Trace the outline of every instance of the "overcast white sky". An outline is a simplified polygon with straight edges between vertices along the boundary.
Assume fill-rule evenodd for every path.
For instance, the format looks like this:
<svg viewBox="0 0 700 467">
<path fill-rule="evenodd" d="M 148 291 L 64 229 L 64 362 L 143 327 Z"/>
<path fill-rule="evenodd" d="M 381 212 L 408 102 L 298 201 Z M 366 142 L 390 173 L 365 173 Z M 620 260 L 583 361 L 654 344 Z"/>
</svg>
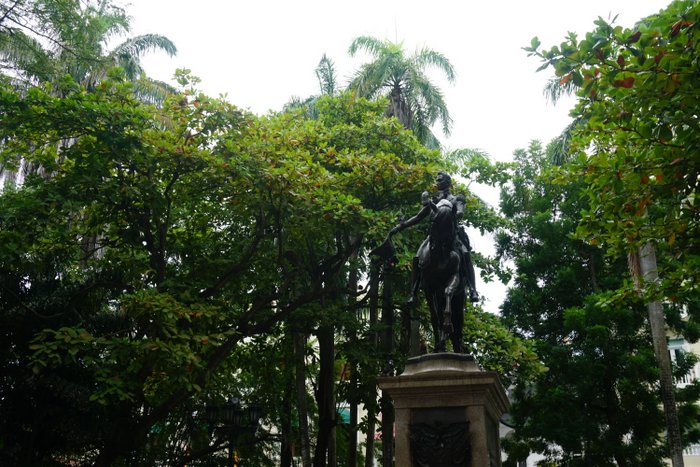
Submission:
<svg viewBox="0 0 700 467">
<path fill-rule="evenodd" d="M 628 28 L 644 16 L 655 13 L 669 4 L 671 0 L 481 0 L 436 0 L 419 2 L 414 0 L 357 0 L 353 1 L 313 0 L 284 1 L 280 0 L 186 0 L 134 0 L 126 9 L 132 17 L 133 34 L 159 33 L 174 41 L 179 50 L 176 58 L 154 55 L 144 60 L 148 76 L 168 81 L 176 68 L 188 68 L 202 79 L 201 90 L 211 95 L 225 94 L 231 103 L 259 114 L 281 109 L 291 96 L 305 97 L 320 92 L 314 71 L 323 53 L 334 61 L 342 85 L 366 58 L 363 54 L 351 59 L 346 52 L 356 36 L 367 35 L 403 43 L 407 53 L 425 46 L 443 53 L 452 63 L 457 73 L 456 84 L 450 85 L 437 73 L 434 80 L 444 90 L 446 102 L 454 123 L 452 137 L 440 139 L 448 149 L 475 148 L 484 150 L 497 160 L 508 160 L 515 149 L 525 147 L 534 138 L 546 143 L 561 132 L 569 121 L 568 111 L 574 101 L 565 99 L 555 107 L 547 102 L 541 91 L 551 72 L 534 73 L 541 63 L 521 50 L 536 35 L 547 48 L 561 43 L 569 30 L 582 35 L 594 28 L 593 21 L 599 16 L 607 19 L 618 14 L 617 23 Z M 489 292 L 487 304 L 501 303 L 502 290 Z M 482 243 L 477 249 L 489 254 Z"/>
<path fill-rule="evenodd" d="M 553 107 L 541 94 L 549 72 L 534 73 L 540 63 L 534 58 L 528 58 L 522 49 L 537 35 L 545 46 L 559 45 L 569 30 L 584 33 L 591 30 L 596 17 L 619 13 L 618 23 L 628 28 L 637 20 L 666 6 L 671 0 L 504 0 L 498 1 L 446 0 L 420 1 L 372 0 L 339 1 L 327 0 L 252 0 L 244 1 L 228 0 L 134 0 L 127 10 L 133 16 L 133 34 L 152 32 L 167 35 L 180 50 L 176 58 L 152 56 L 145 61 L 148 75 L 167 81 L 177 67 L 187 67 L 203 80 L 202 89 L 213 96 L 226 93 L 230 102 L 259 114 L 279 109 L 294 95 L 305 97 L 319 92 L 314 70 L 324 52 L 334 61 L 342 84 L 367 57 L 349 58 L 347 50 L 353 38 L 364 34 L 403 43 L 408 53 L 424 45 L 443 53 L 451 60 L 457 72 L 456 85 L 449 85 L 436 73 L 434 81 L 442 86 L 454 124 L 452 137 L 442 139 L 448 148 L 477 148 L 485 150 L 498 160 L 508 159 L 515 148 L 525 147 L 531 139 L 550 140 L 567 125 L 569 101 Z"/>
</svg>

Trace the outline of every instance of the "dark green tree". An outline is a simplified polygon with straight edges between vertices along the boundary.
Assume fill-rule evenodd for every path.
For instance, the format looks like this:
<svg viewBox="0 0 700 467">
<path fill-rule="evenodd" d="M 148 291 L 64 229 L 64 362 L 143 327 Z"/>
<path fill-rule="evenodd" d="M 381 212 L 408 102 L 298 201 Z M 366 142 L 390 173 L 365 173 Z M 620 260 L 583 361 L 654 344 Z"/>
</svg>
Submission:
<svg viewBox="0 0 700 467">
<path fill-rule="evenodd" d="M 117 37 L 127 35 L 130 30 L 130 19 L 125 10 L 114 5 L 111 0 L 92 0 L 85 2 L 70 0 L 19 0 L 4 3 L 0 8 L 0 70 L 25 85 L 34 85 L 40 83 L 54 83 L 66 73 L 90 90 L 105 77 L 109 69 L 115 66 L 123 68 L 128 78 L 137 83 L 134 90 L 147 100 L 162 102 L 164 95 L 173 89 L 164 83 L 147 79 L 140 60 L 147 52 L 160 51 L 174 56 L 177 47 L 163 35 L 149 34 L 131 37 L 116 45 L 107 44 Z"/>
<path fill-rule="evenodd" d="M 362 241 L 375 245 L 393 223 L 400 208 L 430 182 L 440 156 L 424 148 L 399 123 L 383 118 L 383 105 L 345 96 L 322 100 L 318 120 L 307 120 L 288 113 L 257 119 L 224 102 L 199 94 L 186 74 L 178 77 L 186 90 L 159 110 L 134 100 L 132 86 L 120 73 L 88 92 L 70 80 L 61 80 L 58 94 L 37 87 L 20 94 L 8 85 L 0 93 L 3 162 L 19 154 L 50 169 L 53 177 L 29 176 L 23 185 L 0 195 L 2 248 L 0 252 L 2 340 L 2 457 L 5 464 L 42 465 L 66 461 L 102 465 L 136 462 L 153 453 L 167 426 L 196 426 L 184 422 L 207 403 L 221 401 L 221 394 L 237 384 L 237 352 L 246 339 L 271 333 L 295 311 L 346 292 L 337 278 Z M 58 157 L 57 135 L 75 140 Z M 97 239 L 88 250 L 81 243 L 86 238 Z"/>
<path fill-rule="evenodd" d="M 130 19 L 126 12 L 108 0 L 81 2 L 73 0 L 19 0 L 2 4 L 0 11 L 0 75 L 9 78 L 17 86 L 22 88 L 38 85 L 54 86 L 54 93 L 61 89 L 57 84 L 66 74 L 90 91 L 104 78 L 112 67 L 121 67 L 128 79 L 134 82 L 133 91 L 143 101 L 158 104 L 162 103 L 166 95 L 175 91 L 170 85 L 147 78 L 141 64 L 141 58 L 148 52 L 161 51 L 173 56 L 176 52 L 176 46 L 164 36 L 153 34 L 130 37 L 115 46 L 111 44 L 115 38 L 127 35 L 130 30 Z M 17 183 L 27 172 L 46 171 L 38 162 L 30 164 L 18 155 L 15 159 L 0 163 L 0 186 Z M 63 138 L 56 142 L 60 147 L 71 144 L 71 138 Z"/>
<path fill-rule="evenodd" d="M 682 465 L 682 442 L 675 407 L 670 364 L 666 347 L 666 330 L 662 303 L 679 304 L 689 312 L 688 327 L 697 327 L 698 291 L 692 286 L 698 265 L 698 211 L 695 205 L 698 186 L 698 158 L 694 156 L 698 148 L 697 23 L 700 10 L 696 1 L 674 1 L 665 9 L 640 21 L 630 30 L 598 18 L 595 29 L 581 39 L 571 33 L 559 47 L 542 50 L 536 37 L 527 51 L 543 60 L 542 69 L 552 66 L 561 87 L 573 82 L 579 102 L 572 112 L 578 122 L 572 133 L 571 152 L 576 163 L 570 170 L 571 179 L 584 178 L 591 207 L 585 211 L 577 234 L 591 243 L 603 244 L 611 255 L 629 256 L 631 269 L 637 288 L 647 304 L 657 357 L 662 376 L 661 390 L 668 425 L 670 456 L 674 465 Z"/>
<path fill-rule="evenodd" d="M 574 465 L 663 466 L 664 448 L 662 441 L 665 427 L 657 388 L 659 376 L 649 329 L 644 317 L 642 301 L 634 295 L 625 300 L 617 295 L 627 271 L 626 259 L 607 258 L 602 249 L 573 238 L 582 210 L 589 208 L 583 183 L 558 184 L 556 174 L 561 168 L 549 163 L 555 144 L 548 155 L 539 142 L 533 142 L 528 149 L 516 151 L 512 181 L 502 189 L 500 208 L 510 222 L 510 229 L 498 235 L 498 247 L 501 257 L 513 262 L 514 281 L 502 306 L 503 317 L 514 332 L 534 343 L 536 353 L 548 370 L 531 379 L 519 379 L 514 387 L 512 414 L 516 432 L 505 443 L 511 465 L 533 452 L 543 454 L 551 461 Z M 687 403 L 686 415 L 693 414 L 692 403 L 698 394 L 698 386 L 691 386 L 682 392 L 679 398 Z"/>
</svg>

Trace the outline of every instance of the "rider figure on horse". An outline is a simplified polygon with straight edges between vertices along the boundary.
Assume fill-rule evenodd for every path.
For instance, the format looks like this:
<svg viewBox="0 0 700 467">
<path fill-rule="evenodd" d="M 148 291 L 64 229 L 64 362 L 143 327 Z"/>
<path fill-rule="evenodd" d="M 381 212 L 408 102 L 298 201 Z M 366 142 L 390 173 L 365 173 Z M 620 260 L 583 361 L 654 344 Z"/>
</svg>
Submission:
<svg viewBox="0 0 700 467">
<path fill-rule="evenodd" d="M 430 215 L 432 222 L 436 206 L 449 203 L 452 207 L 454 221 L 452 227 L 456 233 L 454 249 L 460 254 L 460 274 L 466 276 L 469 292 L 469 299 L 473 302 L 479 301 L 475 285 L 475 275 L 470 253 L 472 249 L 466 232 L 460 224 L 464 214 L 465 200 L 464 195 L 454 196 L 451 192 L 451 178 L 447 173 L 439 172 L 436 178 L 437 191 L 432 198 L 427 191 L 423 193 L 421 198 L 423 206 L 419 212 L 408 220 L 403 221 L 398 225 L 391 229 L 390 236 L 418 223 Z M 411 293 L 407 303 L 414 304 L 416 300 L 416 295 L 421 282 L 421 268 L 430 257 L 428 250 L 430 246 L 430 236 L 428 236 L 419 247 L 413 261 L 411 284 Z"/>
</svg>

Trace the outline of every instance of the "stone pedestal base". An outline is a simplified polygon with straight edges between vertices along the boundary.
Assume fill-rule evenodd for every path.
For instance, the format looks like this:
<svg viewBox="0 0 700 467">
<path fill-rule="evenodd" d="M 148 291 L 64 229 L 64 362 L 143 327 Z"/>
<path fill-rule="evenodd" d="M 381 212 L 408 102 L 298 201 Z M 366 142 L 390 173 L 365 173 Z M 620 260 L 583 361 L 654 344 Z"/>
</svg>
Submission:
<svg viewBox="0 0 700 467">
<path fill-rule="evenodd" d="M 393 399 L 395 411 L 395 467 L 429 466 L 434 467 L 461 466 L 468 467 L 501 467 L 499 428 L 499 419 L 508 409 L 509 404 L 504 390 L 496 373 L 480 370 L 473 356 L 451 353 L 425 355 L 409 359 L 403 373 L 399 377 L 379 377 L 379 387 Z"/>
</svg>

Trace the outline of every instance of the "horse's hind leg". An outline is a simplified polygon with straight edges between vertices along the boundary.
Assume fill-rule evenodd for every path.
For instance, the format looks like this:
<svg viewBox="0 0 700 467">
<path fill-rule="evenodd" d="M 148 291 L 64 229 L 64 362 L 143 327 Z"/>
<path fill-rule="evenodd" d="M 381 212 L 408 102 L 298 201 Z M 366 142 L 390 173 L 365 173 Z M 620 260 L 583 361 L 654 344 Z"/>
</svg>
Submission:
<svg viewBox="0 0 700 467">
<path fill-rule="evenodd" d="M 431 314 L 431 321 L 433 332 L 434 346 L 433 353 L 446 352 L 446 336 L 441 322 L 442 318 L 440 311 L 440 304 L 438 298 L 433 294 L 426 294 Z"/>
<path fill-rule="evenodd" d="M 444 333 L 451 336 L 454 331 L 452 320 L 452 312 L 451 307 L 452 295 L 445 292 L 445 307 L 443 313 L 443 317 L 442 328 Z"/>
<path fill-rule="evenodd" d="M 454 353 L 464 353 L 463 336 L 464 314 L 464 306 L 465 294 L 463 292 L 456 295 L 452 312 L 452 317 L 453 331 L 451 335 L 451 339 Z"/>
<path fill-rule="evenodd" d="M 456 253 L 452 252 L 449 262 L 449 270 L 453 271 L 450 276 L 444 292 L 445 296 L 445 303 L 443 319 L 443 327 L 446 334 L 452 335 L 454 328 L 452 320 L 452 312 L 451 308 L 452 302 L 452 298 L 457 291 L 460 283 L 459 276 L 459 258 Z"/>
</svg>

